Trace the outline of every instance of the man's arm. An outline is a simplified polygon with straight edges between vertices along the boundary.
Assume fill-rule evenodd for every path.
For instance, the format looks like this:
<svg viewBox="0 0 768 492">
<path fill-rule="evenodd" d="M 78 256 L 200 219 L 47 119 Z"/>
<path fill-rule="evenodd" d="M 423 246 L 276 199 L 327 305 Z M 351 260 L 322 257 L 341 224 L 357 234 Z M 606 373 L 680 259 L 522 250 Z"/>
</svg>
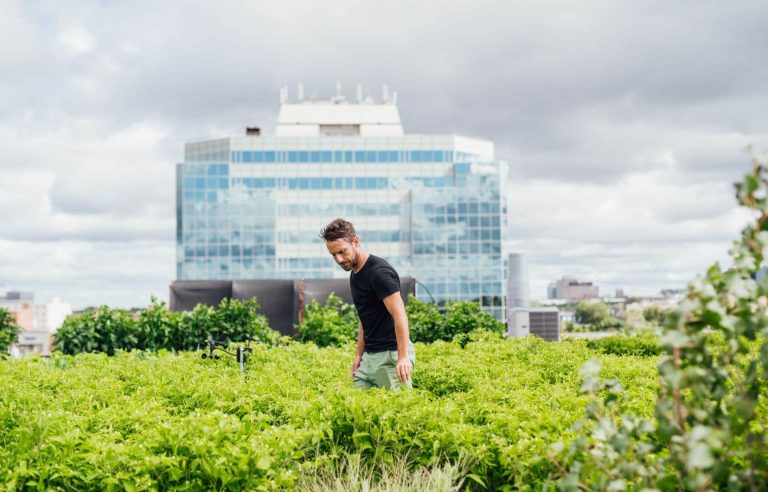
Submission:
<svg viewBox="0 0 768 492">
<path fill-rule="evenodd" d="M 386 308 L 394 320 L 395 332 L 397 343 L 398 359 L 396 369 L 396 373 L 399 381 L 404 383 L 410 379 L 412 369 L 408 355 L 409 331 L 408 322 L 404 304 L 399 291 L 389 295 L 383 299 Z"/>
<path fill-rule="evenodd" d="M 362 322 L 359 322 L 358 329 L 358 335 L 356 351 L 351 370 L 352 378 L 354 376 L 360 364 L 363 355 L 364 347 L 364 342 Z"/>
</svg>

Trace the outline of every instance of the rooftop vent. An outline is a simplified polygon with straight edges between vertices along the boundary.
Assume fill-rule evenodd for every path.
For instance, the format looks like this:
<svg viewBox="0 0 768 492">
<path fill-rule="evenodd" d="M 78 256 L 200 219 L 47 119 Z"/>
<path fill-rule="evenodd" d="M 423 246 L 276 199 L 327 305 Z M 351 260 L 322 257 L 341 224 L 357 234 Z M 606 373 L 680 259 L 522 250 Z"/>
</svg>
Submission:
<svg viewBox="0 0 768 492">
<path fill-rule="evenodd" d="M 246 127 L 246 136 L 260 136 L 261 134 L 261 129 L 258 127 Z"/>
</svg>

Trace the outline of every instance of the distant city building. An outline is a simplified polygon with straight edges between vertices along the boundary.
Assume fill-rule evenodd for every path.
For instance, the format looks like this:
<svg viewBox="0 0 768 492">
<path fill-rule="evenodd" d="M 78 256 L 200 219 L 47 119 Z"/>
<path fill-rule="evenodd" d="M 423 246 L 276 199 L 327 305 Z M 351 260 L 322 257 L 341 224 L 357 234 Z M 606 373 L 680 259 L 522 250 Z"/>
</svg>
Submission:
<svg viewBox="0 0 768 492">
<path fill-rule="evenodd" d="M 34 304 L 34 322 L 33 324 L 34 330 L 44 332 L 53 333 L 57 331 L 64 321 L 66 317 L 73 313 L 72 306 L 68 303 L 64 303 L 58 297 L 54 297 L 44 304 Z"/>
<path fill-rule="evenodd" d="M 375 102 L 358 90 L 356 101 L 348 101 L 337 87 L 337 95 L 328 101 L 305 100 L 301 89 L 296 100 L 289 102 L 287 90 L 281 91 L 281 106 L 275 136 L 267 136 L 252 126 L 243 135 L 186 144 L 184 162 L 177 165 L 177 280 L 209 280 L 335 278 L 348 275 L 334 264 L 317 232 L 335 217 L 350 219 L 369 252 L 386 258 L 402 276 L 414 277 L 423 284 L 417 287 L 417 297 L 440 302 L 450 299 L 472 300 L 503 320 L 507 273 L 504 247 L 507 213 L 504 192 L 508 166 L 495 158 L 493 142 L 454 135 L 405 134 L 394 95 L 384 88 L 381 102 Z"/>
<path fill-rule="evenodd" d="M 11 346 L 10 352 L 13 357 L 21 357 L 27 355 L 32 355 L 49 356 L 53 349 L 53 333 L 42 331 L 21 331 L 18 336 L 17 342 Z"/>
<path fill-rule="evenodd" d="M 570 277 L 565 277 L 548 285 L 548 299 L 562 299 L 571 302 L 599 298 L 598 287 L 593 285 L 592 282 L 580 282 L 574 278 Z"/>
<path fill-rule="evenodd" d="M 43 304 L 35 304 L 33 293 L 12 291 L 0 297 L 0 307 L 4 308 L 10 312 L 21 329 L 17 343 L 13 344 L 10 349 L 11 354 L 18 357 L 27 354 L 50 355 L 52 348 L 53 335 L 68 315 L 72 313 L 71 305 L 64 303 L 59 299 L 55 297 Z"/>
<path fill-rule="evenodd" d="M 31 292 L 10 291 L 0 297 L 0 307 L 6 309 L 14 317 L 16 324 L 24 330 L 30 331 L 34 329 L 34 294 Z"/>
<path fill-rule="evenodd" d="M 662 289 L 660 292 L 662 297 L 666 299 L 678 299 L 682 298 L 686 291 L 685 289 Z"/>
</svg>

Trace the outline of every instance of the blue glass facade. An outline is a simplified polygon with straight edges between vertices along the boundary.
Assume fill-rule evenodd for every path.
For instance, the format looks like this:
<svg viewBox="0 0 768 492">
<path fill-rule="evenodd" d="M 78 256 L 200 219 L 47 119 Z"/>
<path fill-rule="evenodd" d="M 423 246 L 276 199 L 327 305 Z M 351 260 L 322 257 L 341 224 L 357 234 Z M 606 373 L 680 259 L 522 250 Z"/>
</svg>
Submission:
<svg viewBox="0 0 768 492">
<path fill-rule="evenodd" d="M 184 163 L 177 164 L 177 278 L 181 280 L 278 278 L 329 278 L 349 275 L 334 264 L 317 233 L 331 219 L 341 216 L 353 222 L 367 251 L 390 260 L 402 276 L 414 276 L 424 285 L 417 288 L 417 296 L 440 302 L 449 299 L 475 300 L 501 320 L 504 314 L 506 205 L 502 191 L 506 173 L 505 164 L 494 160 L 491 142 L 441 135 L 409 135 L 398 137 L 238 137 L 187 144 Z"/>
</svg>

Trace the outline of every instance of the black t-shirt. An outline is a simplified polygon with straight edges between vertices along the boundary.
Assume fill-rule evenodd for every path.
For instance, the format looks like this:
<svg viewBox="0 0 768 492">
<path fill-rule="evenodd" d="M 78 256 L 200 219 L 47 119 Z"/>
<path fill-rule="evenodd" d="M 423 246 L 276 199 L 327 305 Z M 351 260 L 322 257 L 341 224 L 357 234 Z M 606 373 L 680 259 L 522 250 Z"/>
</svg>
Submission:
<svg viewBox="0 0 768 492">
<path fill-rule="evenodd" d="M 385 260 L 370 254 L 362 269 L 356 274 L 353 269 L 350 275 L 350 283 L 353 300 L 363 327 L 365 350 L 369 352 L 378 352 L 388 350 L 397 350 L 397 343 L 394 326 L 394 321 L 382 300 L 393 293 L 400 291 L 400 279 L 394 268 Z"/>
</svg>

